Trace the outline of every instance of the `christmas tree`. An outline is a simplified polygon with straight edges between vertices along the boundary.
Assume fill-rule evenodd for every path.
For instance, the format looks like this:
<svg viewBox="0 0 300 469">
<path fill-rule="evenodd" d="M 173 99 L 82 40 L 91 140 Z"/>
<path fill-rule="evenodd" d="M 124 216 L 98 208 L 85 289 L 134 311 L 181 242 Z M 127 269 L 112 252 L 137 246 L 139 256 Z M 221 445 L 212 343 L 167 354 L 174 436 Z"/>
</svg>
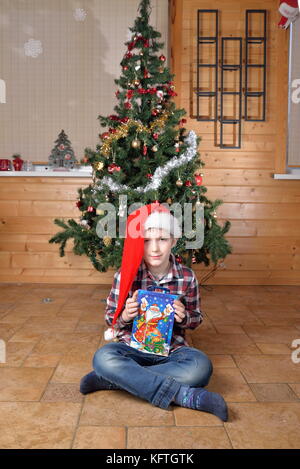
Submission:
<svg viewBox="0 0 300 469">
<path fill-rule="evenodd" d="M 185 110 L 177 108 L 172 98 L 176 95 L 173 78 L 165 64 L 167 58 L 160 52 L 164 45 L 158 41 L 161 36 L 149 23 L 150 0 L 141 0 L 139 7 L 139 15 L 131 29 L 132 37 L 126 44 L 126 51 L 121 62 L 122 74 L 115 82 L 118 86 L 116 97 L 118 102 L 114 109 L 116 114 L 98 117 L 101 125 L 107 129 L 99 135 L 101 141 L 96 147 L 96 151 L 86 148 L 85 162 L 93 166 L 93 181 L 87 188 L 78 190 L 77 206 L 82 214 L 79 223 L 72 219 L 67 221 L 55 219 L 55 223 L 64 229 L 51 238 L 49 242 L 60 244 L 60 255 L 64 256 L 65 245 L 69 239 L 74 239 L 73 253 L 80 255 L 87 254 L 97 271 L 105 271 L 110 267 L 120 268 L 124 238 L 119 236 L 118 226 L 115 237 L 105 236 L 100 238 L 96 231 L 97 225 L 106 215 L 100 203 L 109 203 L 114 205 L 119 216 L 123 215 L 124 207 L 119 206 L 120 196 L 126 197 L 128 207 L 134 203 L 147 204 L 157 200 L 161 203 L 172 204 L 192 204 L 192 231 L 196 226 L 197 207 L 201 206 L 204 213 L 204 243 L 199 249 L 186 249 L 187 235 L 183 235 L 172 250 L 178 261 L 190 266 L 194 263 L 214 264 L 214 268 L 232 251 L 225 237 L 231 225 L 227 220 L 222 228 L 218 223 L 216 211 L 222 200 L 211 201 L 204 196 L 207 190 L 203 185 L 201 169 L 204 165 L 196 149 L 200 140 L 193 131 L 187 135 L 184 116 Z"/>
<path fill-rule="evenodd" d="M 73 168 L 76 162 L 76 159 L 70 142 L 67 135 L 65 133 L 63 129 L 59 135 L 48 159 L 51 166 L 55 168 Z"/>
</svg>

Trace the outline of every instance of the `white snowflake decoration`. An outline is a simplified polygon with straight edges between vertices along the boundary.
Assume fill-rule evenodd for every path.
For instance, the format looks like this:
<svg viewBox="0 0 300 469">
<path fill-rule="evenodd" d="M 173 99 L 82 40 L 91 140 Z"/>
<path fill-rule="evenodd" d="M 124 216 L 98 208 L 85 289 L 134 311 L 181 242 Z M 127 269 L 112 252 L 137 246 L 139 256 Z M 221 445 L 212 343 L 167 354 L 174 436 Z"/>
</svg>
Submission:
<svg viewBox="0 0 300 469">
<path fill-rule="evenodd" d="M 43 52 L 41 40 L 30 39 L 24 44 L 24 47 L 25 55 L 31 57 L 35 58 Z"/>
<path fill-rule="evenodd" d="M 74 12 L 74 17 L 76 21 L 84 21 L 87 15 L 86 11 L 84 9 L 80 8 L 76 8 Z"/>
</svg>

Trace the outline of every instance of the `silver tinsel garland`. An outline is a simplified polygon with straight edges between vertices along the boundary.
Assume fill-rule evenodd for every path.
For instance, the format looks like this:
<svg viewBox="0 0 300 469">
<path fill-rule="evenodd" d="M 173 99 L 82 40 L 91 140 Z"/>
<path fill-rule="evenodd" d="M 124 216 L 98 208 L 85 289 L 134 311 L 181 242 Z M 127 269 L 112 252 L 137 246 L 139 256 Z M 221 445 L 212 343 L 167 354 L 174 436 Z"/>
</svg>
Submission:
<svg viewBox="0 0 300 469">
<path fill-rule="evenodd" d="M 185 140 L 189 147 L 187 149 L 181 156 L 177 157 L 176 156 L 170 160 L 162 167 L 157 167 L 150 182 L 144 187 L 140 186 L 135 189 L 125 185 L 120 184 L 116 182 L 110 177 L 103 177 L 101 181 L 98 182 L 96 188 L 94 188 L 94 193 L 98 192 L 104 188 L 104 186 L 108 186 L 108 189 L 112 191 L 117 193 L 122 192 L 129 190 L 135 191 L 139 193 L 145 193 L 151 190 L 157 190 L 161 185 L 164 178 L 174 169 L 186 164 L 192 160 L 196 154 L 197 150 L 197 137 L 195 131 L 190 131 L 188 135 Z"/>
</svg>

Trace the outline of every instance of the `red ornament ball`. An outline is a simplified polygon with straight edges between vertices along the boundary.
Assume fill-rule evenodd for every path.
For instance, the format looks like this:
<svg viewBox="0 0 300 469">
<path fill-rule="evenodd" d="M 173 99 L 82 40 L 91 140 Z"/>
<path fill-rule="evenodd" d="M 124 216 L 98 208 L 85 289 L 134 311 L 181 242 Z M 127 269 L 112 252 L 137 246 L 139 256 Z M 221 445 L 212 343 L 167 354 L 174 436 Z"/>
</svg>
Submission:
<svg viewBox="0 0 300 469">
<path fill-rule="evenodd" d="M 203 181 L 203 179 L 201 175 L 196 175 L 195 178 L 196 184 L 197 186 L 201 186 Z"/>
<path fill-rule="evenodd" d="M 192 185 L 191 181 L 187 180 L 185 183 L 186 188 L 187 187 L 191 187 Z"/>
<path fill-rule="evenodd" d="M 121 168 L 119 167 L 121 166 L 119 166 L 114 163 L 112 163 L 112 164 L 108 166 L 108 172 L 111 173 L 115 172 L 115 171 L 119 172 Z"/>
<path fill-rule="evenodd" d="M 166 61 L 166 57 L 163 55 L 162 54 L 159 58 L 159 59 L 161 62 L 165 62 Z"/>
</svg>

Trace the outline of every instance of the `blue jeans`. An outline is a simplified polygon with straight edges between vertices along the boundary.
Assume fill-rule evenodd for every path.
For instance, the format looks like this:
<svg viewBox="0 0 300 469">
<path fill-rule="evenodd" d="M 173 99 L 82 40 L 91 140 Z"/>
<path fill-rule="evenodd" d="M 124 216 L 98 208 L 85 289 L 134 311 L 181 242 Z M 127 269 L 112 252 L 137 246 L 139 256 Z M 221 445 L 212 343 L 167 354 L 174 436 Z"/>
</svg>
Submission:
<svg viewBox="0 0 300 469">
<path fill-rule="evenodd" d="M 213 370 L 212 364 L 208 357 L 202 352 L 191 347 L 183 346 L 170 353 L 168 357 L 145 353 L 137 350 L 123 343 L 114 342 L 105 345 L 96 351 L 93 360 L 93 367 L 98 377 L 101 377 L 132 394 L 148 401 L 154 405 L 166 410 L 182 384 L 197 387 L 203 387 L 207 385 Z"/>
</svg>

